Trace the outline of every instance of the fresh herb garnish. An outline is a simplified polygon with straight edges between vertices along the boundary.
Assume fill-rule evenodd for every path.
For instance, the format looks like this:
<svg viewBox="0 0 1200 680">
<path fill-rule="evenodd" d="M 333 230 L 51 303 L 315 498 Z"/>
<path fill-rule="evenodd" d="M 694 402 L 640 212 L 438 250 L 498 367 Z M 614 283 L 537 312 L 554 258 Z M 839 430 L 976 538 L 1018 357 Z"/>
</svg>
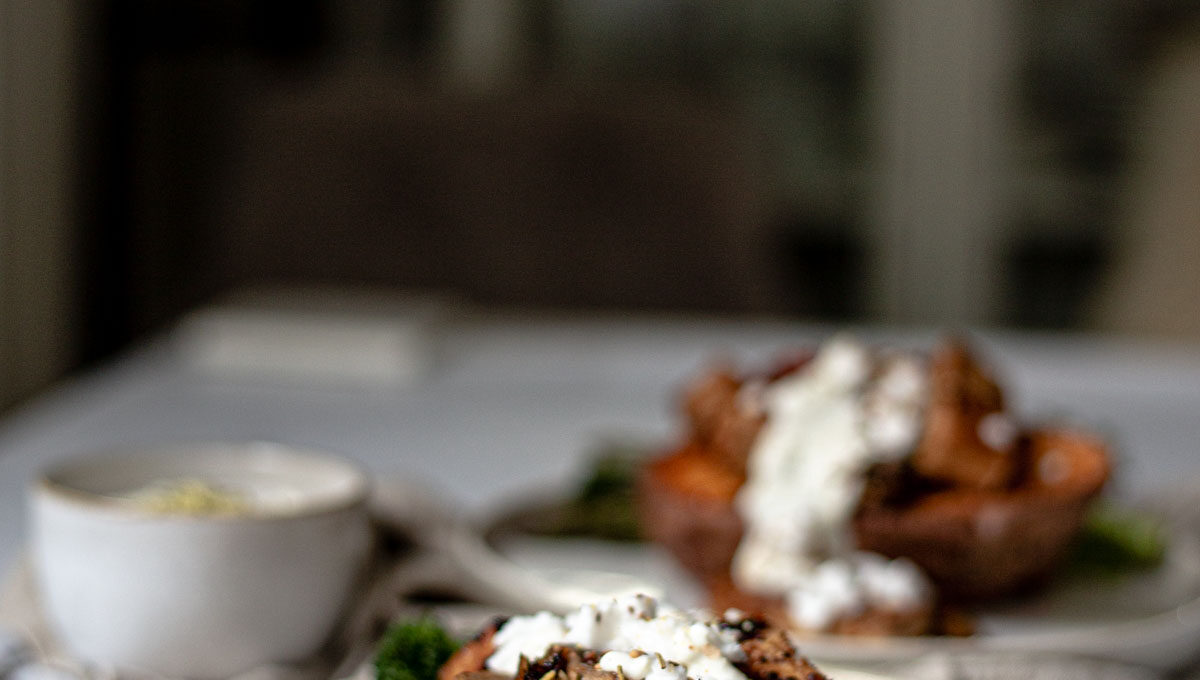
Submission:
<svg viewBox="0 0 1200 680">
<path fill-rule="evenodd" d="M 1165 554 L 1167 545 L 1167 532 L 1161 521 L 1149 514 L 1109 503 L 1101 503 L 1094 506 L 1085 518 L 1083 526 L 1075 544 L 1071 564 L 1076 568 L 1113 573 L 1153 567 L 1161 563 Z"/>
<path fill-rule="evenodd" d="M 394 623 L 384 634 L 376 651 L 374 663 L 377 680 L 436 680 L 439 668 L 456 652 L 460 645 L 444 631 L 439 624 L 429 618 Z"/>
</svg>

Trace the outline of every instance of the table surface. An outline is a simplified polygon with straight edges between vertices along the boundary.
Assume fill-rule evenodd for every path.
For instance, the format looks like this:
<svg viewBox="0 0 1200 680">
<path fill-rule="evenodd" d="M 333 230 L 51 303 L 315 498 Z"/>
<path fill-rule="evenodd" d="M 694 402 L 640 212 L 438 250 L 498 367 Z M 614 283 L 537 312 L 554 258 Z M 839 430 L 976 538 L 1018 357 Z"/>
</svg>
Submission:
<svg viewBox="0 0 1200 680">
<path fill-rule="evenodd" d="M 199 369 L 175 334 L 166 334 L 53 390 L 0 421 L 0 565 L 18 556 L 26 537 L 26 489 L 38 470 L 53 461 L 82 454 L 185 441 L 266 440 L 337 452 L 377 474 L 398 474 L 421 482 L 470 513 L 483 516 L 528 495 L 561 488 L 583 474 L 589 454 L 607 442 L 670 443 L 679 433 L 677 394 L 683 382 L 720 356 L 746 366 L 760 364 L 784 349 L 818 341 L 839 329 L 795 322 L 677 317 L 548 317 L 474 314 L 439 320 L 421 329 L 431 344 L 421 351 L 428 370 L 414 379 L 384 384 L 285 381 L 259 375 L 230 375 Z M 1136 493 L 1200 478 L 1200 347 L 1142 343 L 1094 336 L 980 331 L 970 334 L 981 353 L 997 369 L 1016 411 L 1037 421 L 1064 417 L 1097 427 L 1112 438 L 1117 454 L 1115 493 Z M 859 328 L 865 339 L 919 346 L 931 343 L 938 333 Z"/>
</svg>

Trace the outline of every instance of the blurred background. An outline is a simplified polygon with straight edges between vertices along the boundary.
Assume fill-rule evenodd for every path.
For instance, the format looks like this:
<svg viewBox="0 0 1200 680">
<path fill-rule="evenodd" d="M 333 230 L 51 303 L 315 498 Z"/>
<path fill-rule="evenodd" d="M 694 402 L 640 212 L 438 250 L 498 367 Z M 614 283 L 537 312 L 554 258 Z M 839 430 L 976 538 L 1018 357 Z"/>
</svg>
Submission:
<svg viewBox="0 0 1200 680">
<path fill-rule="evenodd" d="M 1194 302 L 1200 284 L 1200 6 L 1185 0 L 922 0 L 428 0 L 0 1 L 0 407 L 18 402 L 66 373 L 90 366 L 173 324 L 186 311 L 234 291 L 263 284 L 359 286 L 443 293 L 489 308 L 763 316 L 850 323 L 994 327 L 1141 335 L 1191 341 L 1200 337 Z"/>
</svg>

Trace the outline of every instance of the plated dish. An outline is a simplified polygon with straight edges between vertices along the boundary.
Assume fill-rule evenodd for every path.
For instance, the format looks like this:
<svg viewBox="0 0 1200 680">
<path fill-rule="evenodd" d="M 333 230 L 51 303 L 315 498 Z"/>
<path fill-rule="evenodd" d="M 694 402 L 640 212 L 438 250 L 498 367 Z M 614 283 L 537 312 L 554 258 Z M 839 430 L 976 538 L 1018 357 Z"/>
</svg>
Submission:
<svg viewBox="0 0 1200 680">
<path fill-rule="evenodd" d="M 985 603 L 972 609 L 975 631 L 970 637 L 926 636 L 856 636 L 808 632 L 799 639 L 804 651 L 820 665 L 877 668 L 911 661 L 929 653 L 948 654 L 1004 653 L 1078 655 L 1090 658 L 1107 659 L 1164 671 L 1177 670 L 1198 657 L 1196 642 L 1200 637 L 1200 545 L 1186 530 L 1169 534 L 1166 551 L 1159 566 L 1121 572 L 1068 568 L 1039 591 L 1010 601 Z M 604 540 L 523 537 L 502 542 L 499 547 L 515 562 L 570 570 L 587 566 L 613 568 L 619 563 L 633 576 L 652 583 L 678 575 L 676 561 L 655 545 L 615 544 Z M 698 607 L 706 605 L 707 592 L 667 582 L 665 590 L 679 606 Z"/>
<path fill-rule="evenodd" d="M 498 621 L 451 656 L 438 672 L 438 680 L 688 680 L 825 680 L 825 676 L 806 658 L 783 629 L 771 627 L 763 621 L 731 609 L 718 617 L 702 612 L 680 610 L 641 594 L 583 605 L 563 617 L 547 611 Z"/>
<path fill-rule="evenodd" d="M 1094 583 L 1063 584 L 1054 594 L 1033 604 L 1037 611 L 996 610 L 985 617 L 985 629 L 973 638 L 810 636 L 798 637 L 736 610 L 718 616 L 674 609 L 637 595 L 589 604 L 563 614 L 548 612 L 497 619 L 461 648 L 428 620 L 395 624 L 384 637 L 371 666 L 359 676 L 387 680 L 522 680 L 530 678 L 560 680 L 680 680 L 684 677 L 705 679 L 823 678 L 891 677 L 889 669 L 903 668 L 930 653 L 970 660 L 1021 659 L 1033 669 L 1042 664 L 1069 664 L 1071 658 L 1089 658 L 1098 669 L 1104 659 L 1164 671 L 1175 669 L 1194 655 L 1194 641 L 1200 630 L 1200 602 L 1197 598 L 1196 545 L 1183 543 L 1187 547 L 1154 573 L 1097 590 Z M 1182 588 L 1191 592 L 1192 600 L 1178 607 L 1171 604 Z"/>
<path fill-rule="evenodd" d="M 1200 656 L 1195 640 L 1200 639 L 1200 547 L 1189 533 L 1172 534 L 1170 548 L 1160 567 L 1117 575 L 1090 573 L 1065 574 L 1035 594 L 1005 602 L 995 602 L 974 608 L 975 634 L 969 637 L 875 637 L 808 634 L 803 637 L 805 647 L 814 658 L 832 663 L 859 664 L 905 661 L 927 654 L 1002 652 L 1025 654 L 1071 655 L 1117 661 L 1162 671 L 1173 671 L 1185 666 Z"/>
<path fill-rule="evenodd" d="M 970 634 L 974 626 L 958 607 L 1023 593 L 1046 582 L 1067 555 L 1089 505 L 1109 477 L 1106 444 L 1090 433 L 1057 426 L 1033 426 L 1017 421 L 990 369 L 963 343 L 951 340 L 927 353 L 869 346 L 849 336 L 839 336 L 760 371 L 742 373 L 723 366 L 701 376 L 684 391 L 685 432 L 683 444 L 646 465 L 638 481 L 643 531 L 666 549 L 706 588 L 715 609 L 731 606 L 761 613 L 778 624 L 805 632 L 862 635 Z"/>
<path fill-rule="evenodd" d="M 1154 537 L 1153 545 L 1129 546 L 1129 516 L 1148 519 L 1136 511 L 1109 523 L 1101 494 L 1111 472 L 1108 445 L 1092 432 L 1056 423 L 1018 419 L 994 372 L 974 349 L 958 341 L 915 353 L 868 346 L 843 336 L 823 347 L 795 353 L 770 366 L 740 371 L 722 365 L 700 376 L 683 391 L 684 439 L 676 448 L 637 449 L 645 442 L 610 445 L 574 498 L 524 508 L 499 519 L 490 536 L 513 561 L 533 567 L 620 569 L 660 586 L 675 602 L 721 611 L 729 605 L 757 614 L 800 635 L 813 658 L 845 664 L 900 661 L 933 651 L 1083 654 L 1170 670 L 1196 656 L 1194 641 L 1200 634 L 1200 556 L 1188 532 L 1132 532 Z M 797 625 L 787 593 L 760 595 L 733 584 L 734 561 L 745 527 L 737 499 L 751 473 L 750 451 L 771 414 L 764 403 L 789 399 L 825 410 L 796 419 L 819 433 L 821 446 L 846 447 L 827 423 L 845 415 L 862 439 L 874 438 L 865 456 L 833 471 L 800 467 L 835 490 L 797 486 L 807 495 L 843 512 L 841 521 L 814 522 L 822 557 L 848 555 L 881 582 L 882 595 L 850 592 L 821 626 Z M 1099 536 L 1138 556 L 1111 570 L 1130 555 L 1089 570 L 1085 549 Z M 834 378 L 798 397 L 770 391 L 793 376 L 803 381 L 805 368 L 833 372 Z M 622 507 L 640 505 L 640 528 L 652 543 L 637 545 Z M 858 574 L 823 574 L 835 601 Z M 764 515 L 795 502 L 777 493 Z M 903 573 L 916 570 L 923 580 L 906 592 Z M 799 572 L 811 579 L 820 561 L 812 561 Z M 529 534 L 575 536 L 568 542 Z M 785 532 L 767 536 L 797 541 Z M 864 547 L 882 557 L 860 556 Z M 886 452 L 869 453 L 882 442 Z"/>
</svg>

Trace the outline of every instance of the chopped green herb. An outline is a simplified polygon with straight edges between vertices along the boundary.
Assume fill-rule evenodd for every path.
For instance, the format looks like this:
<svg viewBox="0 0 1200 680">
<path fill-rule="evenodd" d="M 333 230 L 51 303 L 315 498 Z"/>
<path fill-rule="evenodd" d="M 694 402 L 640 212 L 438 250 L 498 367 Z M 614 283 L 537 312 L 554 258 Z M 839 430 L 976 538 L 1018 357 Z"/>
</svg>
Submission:
<svg viewBox="0 0 1200 680">
<path fill-rule="evenodd" d="M 1110 503 L 1095 505 L 1086 517 L 1072 556 L 1072 567 L 1111 572 L 1116 572 L 1153 567 L 1161 563 L 1166 550 L 1166 531 L 1161 522 L 1151 515 L 1127 508 L 1118 507 Z"/>
<path fill-rule="evenodd" d="M 520 509 L 499 521 L 492 529 L 493 534 L 517 533 L 554 537 L 582 537 L 616 541 L 638 541 L 643 539 L 638 523 L 635 485 L 639 468 L 649 449 L 632 444 L 606 443 L 596 448 L 589 457 L 589 464 L 577 485 L 566 498 L 553 497 L 548 502 Z"/>
<path fill-rule="evenodd" d="M 374 662 L 377 680 L 436 680 L 438 670 L 459 647 L 458 643 L 453 639 L 432 619 L 424 618 L 419 620 L 400 622 L 392 625 L 384 634 L 377 649 Z"/>
<path fill-rule="evenodd" d="M 565 507 L 559 533 L 566 535 L 578 535 L 617 540 L 635 541 L 641 538 L 636 516 L 635 479 L 639 462 L 638 451 L 610 445 L 594 456 L 590 473 L 582 483 L 576 495 Z"/>
</svg>

